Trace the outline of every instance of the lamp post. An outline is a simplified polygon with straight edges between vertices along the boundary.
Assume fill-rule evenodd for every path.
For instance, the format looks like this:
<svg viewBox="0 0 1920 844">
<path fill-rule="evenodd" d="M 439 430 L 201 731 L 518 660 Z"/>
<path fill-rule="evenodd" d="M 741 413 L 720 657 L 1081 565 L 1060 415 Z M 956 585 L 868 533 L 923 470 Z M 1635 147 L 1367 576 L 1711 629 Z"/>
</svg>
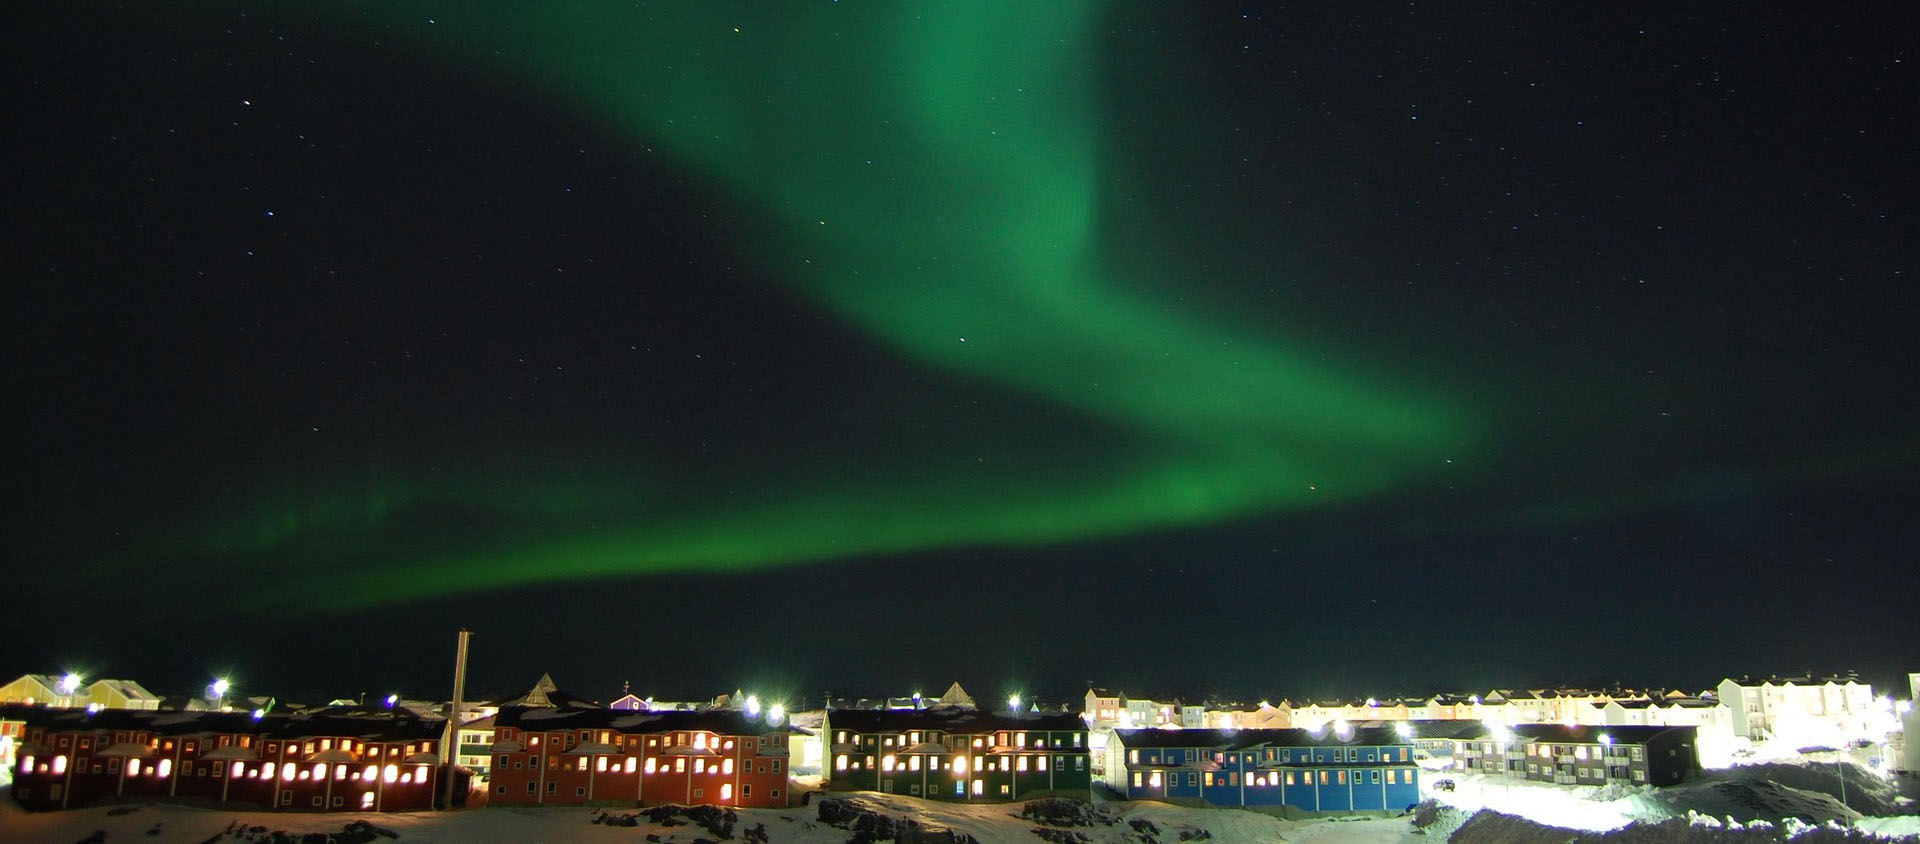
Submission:
<svg viewBox="0 0 1920 844">
<path fill-rule="evenodd" d="M 216 679 L 209 685 L 209 690 L 212 694 L 214 704 L 213 711 L 222 711 L 224 707 L 224 697 L 231 687 L 228 678 L 221 677 Z"/>
<path fill-rule="evenodd" d="M 1503 785 L 1503 795 L 1510 796 L 1510 773 L 1507 749 L 1512 737 L 1511 730 L 1504 725 L 1496 725 L 1492 731 L 1492 736 L 1495 740 L 1499 755 L 1499 762 Z M 1503 803 L 1508 801 L 1503 797 Z"/>
</svg>

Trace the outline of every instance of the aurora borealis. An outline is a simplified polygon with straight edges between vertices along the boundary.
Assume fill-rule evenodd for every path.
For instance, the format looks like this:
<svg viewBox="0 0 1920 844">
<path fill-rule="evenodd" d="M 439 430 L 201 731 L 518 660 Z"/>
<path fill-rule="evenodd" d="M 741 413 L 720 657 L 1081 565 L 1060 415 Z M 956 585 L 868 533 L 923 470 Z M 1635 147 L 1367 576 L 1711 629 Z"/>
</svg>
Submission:
<svg viewBox="0 0 1920 844">
<path fill-rule="evenodd" d="M 1136 670 L 1144 683 L 1218 684 L 1219 655 L 1175 669 L 1026 656 L 1025 646 L 1164 599 L 1198 615 L 1145 655 L 1200 651 L 1222 629 L 1259 629 L 1323 655 L 1356 626 L 1480 601 L 1541 619 L 1552 597 L 1605 580 L 1597 609 L 1723 629 L 1656 670 L 1765 658 L 1732 610 L 1726 580 L 1850 601 L 1861 582 L 1903 578 L 1913 528 L 1882 517 L 1913 501 L 1906 281 L 1919 237 L 1897 177 L 1915 163 L 1884 103 L 1915 86 L 1872 20 L 1838 20 L 1805 43 L 1785 44 L 1786 19 L 1697 20 L 1665 9 L 1494 17 L 1399 8 L 1369 14 L 1093 3 L 512 4 L 411 2 L 328 12 L 207 3 L 188 12 L 136 8 L 103 21 L 52 10 L 31 19 L 36 47 L 11 59 L 26 120 L 8 141 L 32 167 L 9 205 L 21 302 L 11 317 L 10 569 L 148 620 L 183 600 L 296 624 L 396 618 L 423 636 L 466 623 L 534 660 L 529 631 L 585 593 L 606 602 L 582 637 L 657 638 L 699 616 L 650 604 L 660 595 L 738 593 L 806 612 L 746 622 L 764 634 L 858 623 L 861 613 L 951 594 L 946 582 L 1028 583 L 1051 597 L 959 601 L 926 620 L 936 629 L 983 622 L 1013 642 L 977 654 L 945 642 L 913 671 L 1043 674 Z M 1599 646 L 1554 629 L 1519 647 L 1468 633 L 1469 658 L 1418 644 L 1387 662 L 1432 671 L 1629 672 L 1659 626 L 1641 621 Z M 787 641 L 768 653 L 722 643 L 701 646 L 733 670 L 813 683 L 806 645 Z M 1283 683 L 1299 655 L 1253 657 L 1248 683 Z M 1802 643 L 1798 662 L 1880 646 L 1842 637 Z M 34 659 L 108 659 L 102 634 Z M 561 657 L 598 683 L 649 671 Z M 1325 663 L 1328 687 L 1397 676 Z"/>
</svg>

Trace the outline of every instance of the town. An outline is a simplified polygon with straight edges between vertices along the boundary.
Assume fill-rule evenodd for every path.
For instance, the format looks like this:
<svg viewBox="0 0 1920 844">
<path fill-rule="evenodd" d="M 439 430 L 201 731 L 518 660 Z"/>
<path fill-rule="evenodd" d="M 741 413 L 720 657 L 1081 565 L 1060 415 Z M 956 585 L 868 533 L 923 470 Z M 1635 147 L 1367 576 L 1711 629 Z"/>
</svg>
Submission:
<svg viewBox="0 0 1920 844">
<path fill-rule="evenodd" d="M 12 799 L 29 811 L 56 811 L 115 801 L 154 800 L 237 808 L 319 812 L 403 812 L 491 806 L 651 806 L 788 807 L 825 793 L 872 792 L 945 802 L 1009 802 L 1058 797 L 1161 801 L 1182 806 L 1243 808 L 1296 818 L 1352 813 L 1398 814 L 1466 774 L 1550 785 L 1668 787 L 1747 759 L 1851 748 L 1883 777 L 1914 777 L 1913 695 L 1920 692 L 1920 673 L 1913 673 L 1904 700 L 1881 694 L 1855 676 L 1730 678 L 1701 690 L 1499 689 L 1407 699 L 1241 703 L 1140 696 L 1090 685 L 1077 701 L 978 700 L 957 682 L 938 695 L 823 699 L 814 707 L 736 690 L 702 701 L 665 702 L 625 692 L 606 704 L 566 691 L 545 674 L 522 693 L 487 702 L 339 699 L 308 706 L 237 693 L 223 679 L 190 696 L 163 699 L 134 680 L 27 674 L 0 687 L 0 754 Z"/>
</svg>

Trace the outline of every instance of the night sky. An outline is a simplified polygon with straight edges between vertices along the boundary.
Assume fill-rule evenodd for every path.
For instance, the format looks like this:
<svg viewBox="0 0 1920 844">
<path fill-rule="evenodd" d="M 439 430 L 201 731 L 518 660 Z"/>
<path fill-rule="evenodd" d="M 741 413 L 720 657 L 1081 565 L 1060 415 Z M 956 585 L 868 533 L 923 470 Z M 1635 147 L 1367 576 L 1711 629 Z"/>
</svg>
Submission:
<svg viewBox="0 0 1920 844">
<path fill-rule="evenodd" d="M 1089 680 L 1139 693 L 1258 697 L 1388 694 L 1561 682 L 1710 685 L 1726 674 L 1859 670 L 1878 683 L 1920 666 L 1914 277 L 1920 263 L 1915 54 L 1894 5 L 1841 3 L 1794 11 L 1682 4 L 1279 4 L 1029 2 L 456 3 L 42 3 L 15 21 L 5 62 L 4 343 L 5 674 L 78 670 L 181 693 L 229 671 L 242 692 L 446 695 L 456 628 L 475 630 L 471 692 L 523 690 L 543 671 L 586 696 L 703 697 L 740 687 L 815 703 L 822 692 L 1078 695 Z"/>
</svg>

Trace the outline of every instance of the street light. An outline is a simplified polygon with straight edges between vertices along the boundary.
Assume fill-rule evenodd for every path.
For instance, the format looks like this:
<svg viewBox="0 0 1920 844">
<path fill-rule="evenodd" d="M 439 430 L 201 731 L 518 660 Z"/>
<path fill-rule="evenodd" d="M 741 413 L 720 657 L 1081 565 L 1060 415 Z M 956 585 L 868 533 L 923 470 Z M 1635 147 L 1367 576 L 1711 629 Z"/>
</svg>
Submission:
<svg viewBox="0 0 1920 844">
<path fill-rule="evenodd" d="M 72 698 L 76 693 L 82 681 L 81 677 L 75 673 L 69 672 L 62 676 L 56 685 L 56 690 L 65 698 L 61 706 L 72 706 Z"/>
<path fill-rule="evenodd" d="M 224 677 L 218 677 L 209 686 L 214 702 L 214 707 L 216 711 L 222 710 L 224 697 L 231 687 L 229 680 Z"/>
<path fill-rule="evenodd" d="M 1015 694 L 1008 697 L 1008 704 L 1011 713 L 1017 715 L 1021 706 L 1022 702 L 1020 695 Z"/>
</svg>

